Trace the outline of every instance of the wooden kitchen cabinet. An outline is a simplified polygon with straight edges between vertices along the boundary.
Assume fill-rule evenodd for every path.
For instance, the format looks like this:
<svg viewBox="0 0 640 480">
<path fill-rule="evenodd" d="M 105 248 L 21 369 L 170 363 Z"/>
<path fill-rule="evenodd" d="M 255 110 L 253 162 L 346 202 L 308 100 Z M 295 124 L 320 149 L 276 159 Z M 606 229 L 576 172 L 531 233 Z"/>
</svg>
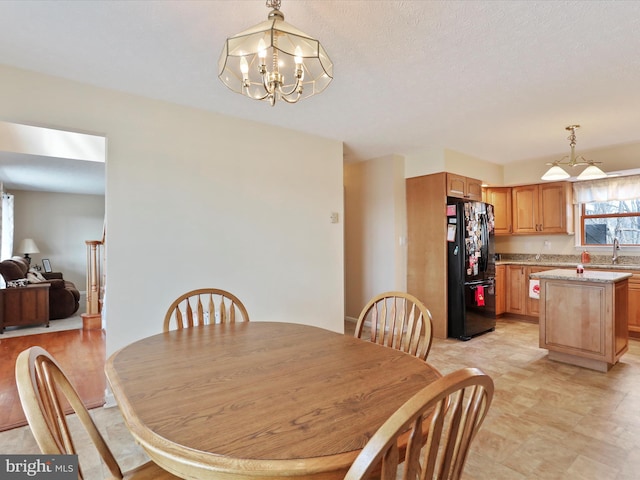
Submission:
<svg viewBox="0 0 640 480">
<path fill-rule="evenodd" d="M 512 210 L 513 232 L 517 234 L 556 233 L 573 233 L 573 220 L 572 185 L 568 182 L 555 182 L 549 183 L 512 187 Z"/>
<path fill-rule="evenodd" d="M 520 265 L 506 265 L 505 287 L 506 289 L 506 312 L 514 314 L 525 315 L 526 313 L 526 296 L 528 293 L 528 285 L 526 282 L 526 273 L 527 267 Z"/>
<path fill-rule="evenodd" d="M 541 275 L 541 306 L 539 337 L 539 347 L 549 350 L 549 359 L 606 372 L 628 350 L 628 280 L 621 272 L 614 273 L 592 270 L 578 276 L 574 271 L 556 269 Z"/>
<path fill-rule="evenodd" d="M 445 216 L 447 201 L 447 174 L 443 172 L 406 179 L 407 229 L 407 292 L 415 296 L 427 305 L 433 317 L 433 335 L 437 338 L 448 338 L 447 255 L 447 225 Z"/>
<path fill-rule="evenodd" d="M 495 282 L 495 289 L 496 315 L 501 315 L 505 313 L 506 309 L 506 290 L 505 286 L 506 276 L 506 265 L 496 265 Z"/>
<path fill-rule="evenodd" d="M 540 309 L 539 305 L 541 300 L 529 297 L 529 278 L 530 274 L 535 273 L 546 271 L 553 268 L 547 267 L 542 267 L 532 266 L 527 268 L 525 273 L 526 277 L 526 282 L 527 286 L 526 291 L 526 315 L 535 317 L 539 317 Z"/>
<path fill-rule="evenodd" d="M 633 276 L 628 281 L 628 300 L 629 304 L 628 315 L 628 324 L 629 334 L 635 338 L 640 338 L 640 272 L 633 272 Z"/>
<path fill-rule="evenodd" d="M 447 182 L 447 196 L 462 198 L 473 201 L 482 201 L 482 182 L 479 180 L 455 174 L 448 173 L 446 174 Z"/>
<path fill-rule="evenodd" d="M 512 187 L 489 187 L 484 190 L 484 201 L 494 206 L 494 229 L 495 235 L 505 235 L 513 233 L 512 216 Z"/>
<path fill-rule="evenodd" d="M 628 320 L 627 318 L 629 336 L 635 338 L 640 338 L 640 271 L 631 271 L 627 273 L 632 273 L 632 277 L 628 279 Z M 620 270 L 605 270 L 609 272 L 620 272 Z M 585 268 L 589 268 L 587 264 Z"/>
<path fill-rule="evenodd" d="M 529 277 L 531 273 L 536 273 L 552 269 L 549 267 L 543 267 L 520 265 L 506 265 L 506 280 L 505 284 L 506 292 L 506 312 L 515 314 L 538 318 L 539 314 L 539 299 L 534 299 L 529 297 Z"/>
</svg>

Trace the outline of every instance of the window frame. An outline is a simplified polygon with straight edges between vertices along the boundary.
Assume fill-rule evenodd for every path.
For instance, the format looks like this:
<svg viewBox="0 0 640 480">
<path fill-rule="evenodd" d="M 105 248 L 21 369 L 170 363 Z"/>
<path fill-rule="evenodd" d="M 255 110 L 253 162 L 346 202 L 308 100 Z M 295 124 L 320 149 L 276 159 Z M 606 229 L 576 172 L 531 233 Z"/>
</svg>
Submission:
<svg viewBox="0 0 640 480">
<path fill-rule="evenodd" d="M 596 218 L 619 218 L 640 217 L 640 212 L 619 213 L 590 215 L 586 214 L 586 207 L 587 203 L 605 203 L 603 202 L 587 202 L 579 204 L 579 211 L 580 235 L 579 244 L 580 246 L 592 248 L 597 247 L 611 247 L 613 243 L 599 244 L 591 244 L 585 243 L 586 238 L 585 235 L 585 220 Z M 636 248 L 640 247 L 640 243 L 636 244 L 621 244 L 621 246 Z"/>
</svg>

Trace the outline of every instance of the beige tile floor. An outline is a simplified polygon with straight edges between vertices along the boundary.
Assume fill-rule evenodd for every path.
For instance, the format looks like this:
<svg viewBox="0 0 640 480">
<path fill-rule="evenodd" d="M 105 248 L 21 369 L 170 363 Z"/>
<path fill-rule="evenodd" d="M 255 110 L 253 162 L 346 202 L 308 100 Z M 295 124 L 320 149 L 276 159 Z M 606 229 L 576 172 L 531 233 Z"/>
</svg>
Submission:
<svg viewBox="0 0 640 480">
<path fill-rule="evenodd" d="M 622 361 L 606 374 L 546 360 L 546 351 L 538 348 L 538 325 L 511 320 L 499 320 L 496 331 L 465 342 L 435 339 L 428 360 L 444 374 L 466 366 L 477 366 L 492 376 L 497 386 L 494 401 L 484 425 L 473 444 L 463 476 L 463 480 L 555 480 L 637 480 L 640 476 L 640 341 L 631 340 L 629 352 L 622 357 Z M 144 461 L 144 454 L 131 438 L 116 407 L 91 411 L 123 468 L 128 469 Z M 39 453 L 28 426 L 0 433 L 0 453 Z M 95 453 L 87 450 L 88 441 L 82 438 L 78 443 L 88 479 L 104 478 L 106 474 L 100 465 Z M 353 332 L 353 324 L 346 324 L 347 332 Z"/>
</svg>

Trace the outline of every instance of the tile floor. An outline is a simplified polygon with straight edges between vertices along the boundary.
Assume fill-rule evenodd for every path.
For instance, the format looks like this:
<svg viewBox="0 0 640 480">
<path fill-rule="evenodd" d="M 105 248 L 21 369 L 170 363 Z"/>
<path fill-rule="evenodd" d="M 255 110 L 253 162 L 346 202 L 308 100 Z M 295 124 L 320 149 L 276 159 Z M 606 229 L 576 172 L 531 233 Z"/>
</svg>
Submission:
<svg viewBox="0 0 640 480">
<path fill-rule="evenodd" d="M 487 418 L 473 444 L 463 476 L 463 480 L 555 480 L 637 480 L 640 476 L 640 341 L 631 340 L 629 352 L 623 356 L 621 362 L 606 374 L 549 361 L 544 350 L 538 348 L 538 325 L 506 319 L 499 321 L 496 331 L 465 342 L 435 339 L 428 360 L 444 374 L 466 366 L 477 366 L 492 376 L 496 385 L 496 394 Z M 131 438 L 116 408 L 101 409 L 92 412 L 123 468 L 128 469 L 143 461 L 144 454 Z M 0 433 L 0 453 L 39 453 L 28 426 Z M 88 479 L 105 478 L 95 452 L 84 452 L 87 441 L 79 440 L 80 449 Z M 347 331 L 353 331 L 353 324 L 346 324 Z"/>
</svg>

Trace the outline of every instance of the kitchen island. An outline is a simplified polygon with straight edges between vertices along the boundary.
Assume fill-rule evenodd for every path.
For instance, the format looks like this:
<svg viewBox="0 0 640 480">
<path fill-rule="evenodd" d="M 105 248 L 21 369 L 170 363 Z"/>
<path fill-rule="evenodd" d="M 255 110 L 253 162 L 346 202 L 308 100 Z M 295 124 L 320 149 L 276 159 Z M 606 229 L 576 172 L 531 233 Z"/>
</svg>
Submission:
<svg viewBox="0 0 640 480">
<path fill-rule="evenodd" d="M 575 269 L 555 269 L 531 274 L 531 278 L 540 280 L 540 291 L 539 346 L 549 351 L 548 359 L 606 372 L 613 366 L 628 349 L 628 280 L 632 275 L 627 272 L 608 272 L 589 270 L 578 274 Z"/>
</svg>

